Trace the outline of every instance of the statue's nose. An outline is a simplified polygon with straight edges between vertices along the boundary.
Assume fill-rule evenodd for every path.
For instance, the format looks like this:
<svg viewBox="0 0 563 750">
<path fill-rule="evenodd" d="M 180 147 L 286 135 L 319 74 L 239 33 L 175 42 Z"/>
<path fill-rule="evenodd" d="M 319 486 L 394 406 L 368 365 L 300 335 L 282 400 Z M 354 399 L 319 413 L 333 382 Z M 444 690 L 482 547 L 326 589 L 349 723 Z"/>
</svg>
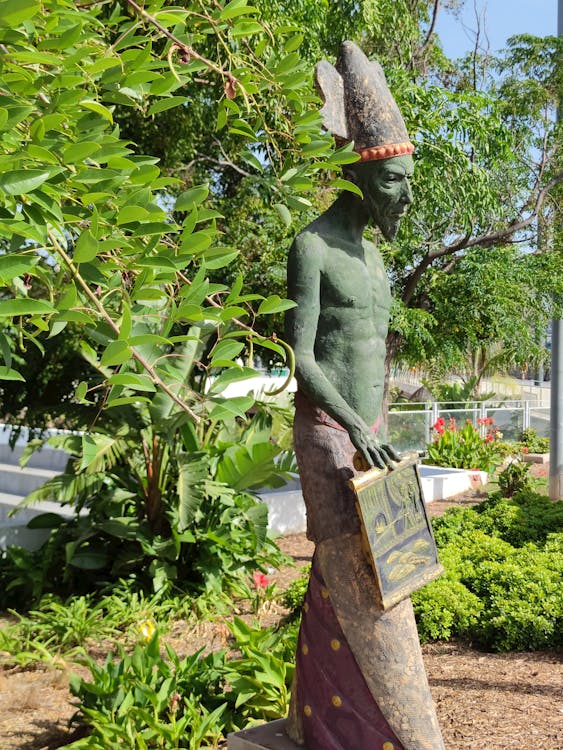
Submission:
<svg viewBox="0 0 563 750">
<path fill-rule="evenodd" d="M 408 205 L 413 202 L 413 197 L 411 185 L 408 181 L 405 181 L 403 191 L 402 199 L 404 203 Z"/>
</svg>

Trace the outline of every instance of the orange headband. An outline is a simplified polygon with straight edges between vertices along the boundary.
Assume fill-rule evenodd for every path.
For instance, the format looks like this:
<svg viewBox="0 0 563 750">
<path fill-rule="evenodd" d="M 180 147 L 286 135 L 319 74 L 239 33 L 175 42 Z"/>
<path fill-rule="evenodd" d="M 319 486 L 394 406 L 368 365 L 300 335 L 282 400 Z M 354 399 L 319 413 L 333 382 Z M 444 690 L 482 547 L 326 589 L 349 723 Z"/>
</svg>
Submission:
<svg viewBox="0 0 563 750">
<path fill-rule="evenodd" d="M 361 162 L 384 159 L 396 156 L 411 154 L 414 152 L 414 145 L 409 141 L 401 143 L 375 147 L 360 150 L 356 153 L 359 153 Z"/>
</svg>

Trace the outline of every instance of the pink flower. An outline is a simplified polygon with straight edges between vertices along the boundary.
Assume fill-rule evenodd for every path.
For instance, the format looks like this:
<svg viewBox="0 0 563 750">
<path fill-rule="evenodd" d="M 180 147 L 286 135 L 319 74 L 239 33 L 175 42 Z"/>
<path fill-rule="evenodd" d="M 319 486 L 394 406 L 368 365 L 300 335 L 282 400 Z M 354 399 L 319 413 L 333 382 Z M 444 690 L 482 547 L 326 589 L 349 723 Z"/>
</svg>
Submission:
<svg viewBox="0 0 563 750">
<path fill-rule="evenodd" d="M 259 588 L 265 589 L 268 585 L 268 580 L 266 575 L 259 571 L 255 571 L 253 574 L 254 585 L 256 589 L 261 589 Z"/>
</svg>

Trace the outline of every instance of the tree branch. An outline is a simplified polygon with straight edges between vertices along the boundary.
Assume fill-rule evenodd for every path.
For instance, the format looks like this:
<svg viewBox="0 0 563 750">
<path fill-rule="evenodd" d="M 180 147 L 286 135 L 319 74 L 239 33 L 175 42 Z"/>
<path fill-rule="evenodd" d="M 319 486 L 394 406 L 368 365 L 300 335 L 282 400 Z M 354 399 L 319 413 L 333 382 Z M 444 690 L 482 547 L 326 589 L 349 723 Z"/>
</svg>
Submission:
<svg viewBox="0 0 563 750">
<path fill-rule="evenodd" d="M 456 252 L 474 247 L 488 247 L 498 243 L 511 241 L 514 234 L 531 225 L 538 215 L 541 207 L 551 191 L 555 186 L 563 181 L 563 173 L 552 178 L 537 195 L 532 213 L 525 219 L 515 220 L 503 229 L 481 235 L 470 240 L 470 232 L 452 244 L 444 245 L 435 251 L 428 251 L 406 280 L 401 298 L 404 304 L 408 305 L 425 270 L 437 259 L 455 254 Z"/>
<path fill-rule="evenodd" d="M 90 288 L 81 275 L 77 267 L 65 251 L 52 232 L 48 231 L 48 235 L 56 251 L 69 269 L 86 296 L 90 300 L 98 315 L 104 320 L 118 337 L 120 333 L 120 329 L 113 319 L 107 312 L 101 302 Z M 147 373 L 153 383 L 163 391 L 185 412 L 189 415 L 196 424 L 200 423 L 201 419 L 161 378 L 150 363 L 133 347 L 129 346 L 132 358 L 136 360 Z"/>
<path fill-rule="evenodd" d="M 432 15 L 431 23 L 426 36 L 422 45 L 419 50 L 418 57 L 422 58 L 425 54 L 430 44 L 432 36 L 434 32 L 440 7 L 440 0 L 435 0 Z"/>
<path fill-rule="evenodd" d="M 172 41 L 174 45 L 179 49 L 184 57 L 186 63 L 191 58 L 195 58 L 201 62 L 209 69 L 220 75 L 224 79 L 226 79 L 228 84 L 233 87 L 238 82 L 231 72 L 223 68 L 207 58 L 198 53 L 194 48 L 184 43 L 159 23 L 157 19 L 146 11 L 133 0 L 125 0 L 141 17 L 145 19 L 161 32 L 165 36 Z"/>
<path fill-rule="evenodd" d="M 445 246 L 429 254 L 432 261 L 440 257 L 452 254 L 458 250 L 479 246 L 484 247 L 490 246 L 505 240 L 509 240 L 515 233 L 531 225 L 538 215 L 541 208 L 549 193 L 555 186 L 563 181 L 563 173 L 551 179 L 538 193 L 532 213 L 525 219 L 516 220 L 512 222 L 506 227 L 498 231 L 485 234 L 470 240 L 465 238 L 452 245 Z"/>
</svg>

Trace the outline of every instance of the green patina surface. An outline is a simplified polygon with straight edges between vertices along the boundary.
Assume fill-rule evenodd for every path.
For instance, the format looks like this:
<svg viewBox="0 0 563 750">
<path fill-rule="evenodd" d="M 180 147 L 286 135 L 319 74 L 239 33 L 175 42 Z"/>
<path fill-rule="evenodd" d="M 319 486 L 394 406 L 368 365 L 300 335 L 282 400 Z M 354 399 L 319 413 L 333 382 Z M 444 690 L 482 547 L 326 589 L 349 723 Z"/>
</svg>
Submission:
<svg viewBox="0 0 563 750">
<path fill-rule="evenodd" d="M 394 238 L 401 218 L 412 201 L 410 181 L 413 171 L 412 156 L 401 156 L 354 165 L 346 175 L 362 190 L 363 199 L 350 192 L 343 193 L 329 209 L 297 236 L 290 251 L 288 263 L 288 296 L 299 305 L 287 314 L 287 336 L 295 352 L 297 381 L 304 393 L 347 430 L 355 447 L 362 452 L 370 464 L 381 467 L 390 464 L 390 451 L 381 446 L 371 428 L 381 417 L 384 383 L 385 345 L 391 300 L 388 280 L 381 256 L 375 245 L 363 238 L 367 223 L 375 223 L 388 241 Z"/>
</svg>

